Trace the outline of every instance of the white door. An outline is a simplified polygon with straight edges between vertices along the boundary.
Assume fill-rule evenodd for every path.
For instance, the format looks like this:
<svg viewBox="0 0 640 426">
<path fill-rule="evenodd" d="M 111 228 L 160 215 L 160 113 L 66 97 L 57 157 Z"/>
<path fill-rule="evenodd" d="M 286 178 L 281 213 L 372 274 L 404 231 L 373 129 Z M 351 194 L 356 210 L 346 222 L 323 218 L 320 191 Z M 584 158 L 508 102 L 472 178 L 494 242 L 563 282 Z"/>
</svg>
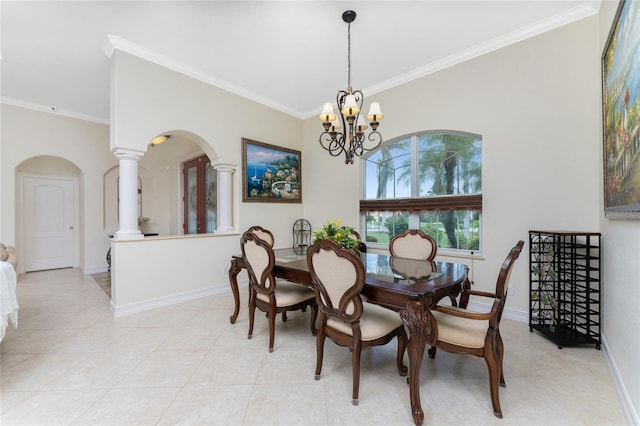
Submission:
<svg viewBox="0 0 640 426">
<path fill-rule="evenodd" d="M 75 235 L 74 225 L 75 187 L 73 179 L 53 178 L 24 177 L 24 234 L 25 272 L 72 267 L 74 263 L 74 247 Z"/>
</svg>

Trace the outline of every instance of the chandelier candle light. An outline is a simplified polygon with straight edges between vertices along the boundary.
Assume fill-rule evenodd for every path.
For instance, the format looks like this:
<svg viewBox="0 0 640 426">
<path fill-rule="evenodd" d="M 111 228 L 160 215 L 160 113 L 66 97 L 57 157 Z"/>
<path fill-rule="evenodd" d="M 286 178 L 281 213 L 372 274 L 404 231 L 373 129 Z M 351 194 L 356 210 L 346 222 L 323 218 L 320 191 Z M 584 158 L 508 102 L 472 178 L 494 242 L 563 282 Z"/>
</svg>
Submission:
<svg viewBox="0 0 640 426">
<path fill-rule="evenodd" d="M 349 10 L 342 13 L 342 20 L 348 24 L 348 82 L 346 90 L 340 90 L 337 94 L 336 101 L 339 113 L 339 120 L 331 103 L 325 103 L 322 112 L 319 117 L 323 124 L 324 129 L 319 138 L 320 145 L 329 152 L 331 156 L 345 155 L 345 164 L 353 164 L 354 156 L 360 156 L 366 151 L 372 150 L 378 147 L 382 141 L 382 137 L 377 130 L 380 120 L 384 118 L 378 102 L 372 102 L 367 116 L 368 126 L 361 113 L 364 97 L 360 90 L 353 90 L 351 86 L 351 59 L 350 24 L 356 19 L 356 12 Z M 371 131 L 366 138 L 374 144 L 370 147 L 365 147 L 365 131 L 370 125 Z"/>
</svg>

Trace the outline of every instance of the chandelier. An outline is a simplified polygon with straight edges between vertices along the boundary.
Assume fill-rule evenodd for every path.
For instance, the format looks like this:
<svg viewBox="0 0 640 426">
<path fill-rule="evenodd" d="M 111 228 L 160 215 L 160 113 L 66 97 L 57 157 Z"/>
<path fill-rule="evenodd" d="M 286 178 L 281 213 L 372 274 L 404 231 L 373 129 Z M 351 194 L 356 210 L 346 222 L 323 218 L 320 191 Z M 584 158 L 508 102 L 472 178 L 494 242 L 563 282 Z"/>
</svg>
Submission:
<svg viewBox="0 0 640 426">
<path fill-rule="evenodd" d="M 351 55 L 350 24 L 356 19 L 356 12 L 347 9 L 342 15 L 342 20 L 348 24 L 348 81 L 346 90 L 341 90 L 337 93 L 336 100 L 340 117 L 335 114 L 333 105 L 326 102 L 319 117 L 323 124 L 324 130 L 321 134 L 319 140 L 321 146 L 329 152 L 331 156 L 345 155 L 345 164 L 353 164 L 354 156 L 360 156 L 366 151 L 372 150 L 378 147 L 382 141 L 382 137 L 377 130 L 380 120 L 384 118 L 378 102 L 372 102 L 366 118 L 369 122 L 368 126 L 361 113 L 364 97 L 360 90 L 353 90 L 351 86 Z M 371 130 L 368 135 L 364 135 L 370 124 Z M 367 141 L 371 142 L 372 146 L 364 147 Z"/>
</svg>

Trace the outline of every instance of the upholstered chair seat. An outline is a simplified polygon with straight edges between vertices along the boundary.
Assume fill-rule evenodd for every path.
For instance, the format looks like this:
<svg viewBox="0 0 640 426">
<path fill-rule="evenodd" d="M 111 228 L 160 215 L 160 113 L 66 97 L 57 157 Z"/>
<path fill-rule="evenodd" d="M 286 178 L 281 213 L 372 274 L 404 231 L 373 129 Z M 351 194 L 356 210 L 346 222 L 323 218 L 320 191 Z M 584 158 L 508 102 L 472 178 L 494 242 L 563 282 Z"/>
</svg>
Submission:
<svg viewBox="0 0 640 426">
<path fill-rule="evenodd" d="M 433 310 L 432 314 L 436 319 L 438 326 L 438 339 L 442 342 L 464 347 L 477 348 L 484 348 L 487 331 L 489 327 L 489 319 L 481 320 L 470 319 L 466 317 L 459 317 Z M 465 314 L 474 313 L 473 311 L 452 306 L 448 308 L 452 311 L 458 311 Z"/>
<path fill-rule="evenodd" d="M 369 341 L 377 339 L 387 335 L 399 327 L 403 327 L 403 322 L 398 313 L 383 307 L 369 303 L 363 303 L 363 312 L 360 318 L 360 325 L 361 339 L 364 341 Z M 329 318 L 327 321 L 327 326 L 339 331 L 353 337 L 353 331 L 350 324 L 335 318 Z"/>
<path fill-rule="evenodd" d="M 283 279 L 277 279 L 276 286 L 277 291 L 275 297 L 276 307 L 289 307 L 310 299 L 315 297 L 314 291 L 312 289 L 300 284 L 291 282 Z M 261 293 L 256 294 L 257 299 L 264 301 L 265 303 L 269 303 L 269 298 L 267 294 Z"/>
</svg>

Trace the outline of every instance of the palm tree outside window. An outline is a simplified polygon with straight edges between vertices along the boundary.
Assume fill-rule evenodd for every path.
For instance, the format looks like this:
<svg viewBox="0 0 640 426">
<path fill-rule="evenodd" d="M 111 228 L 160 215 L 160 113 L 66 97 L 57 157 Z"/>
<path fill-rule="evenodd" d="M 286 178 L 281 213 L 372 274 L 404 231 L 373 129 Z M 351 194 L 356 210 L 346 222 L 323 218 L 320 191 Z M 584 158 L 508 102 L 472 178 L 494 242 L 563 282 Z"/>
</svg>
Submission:
<svg viewBox="0 0 640 426">
<path fill-rule="evenodd" d="M 410 228 L 419 229 L 436 239 L 439 249 L 479 253 L 481 246 L 481 228 L 482 194 L 481 188 L 482 142 L 481 136 L 457 131 L 417 133 L 387 142 L 364 158 L 364 196 L 360 203 L 360 210 L 365 228 L 364 237 L 369 245 L 378 243 L 385 247 L 392 237 Z"/>
</svg>

